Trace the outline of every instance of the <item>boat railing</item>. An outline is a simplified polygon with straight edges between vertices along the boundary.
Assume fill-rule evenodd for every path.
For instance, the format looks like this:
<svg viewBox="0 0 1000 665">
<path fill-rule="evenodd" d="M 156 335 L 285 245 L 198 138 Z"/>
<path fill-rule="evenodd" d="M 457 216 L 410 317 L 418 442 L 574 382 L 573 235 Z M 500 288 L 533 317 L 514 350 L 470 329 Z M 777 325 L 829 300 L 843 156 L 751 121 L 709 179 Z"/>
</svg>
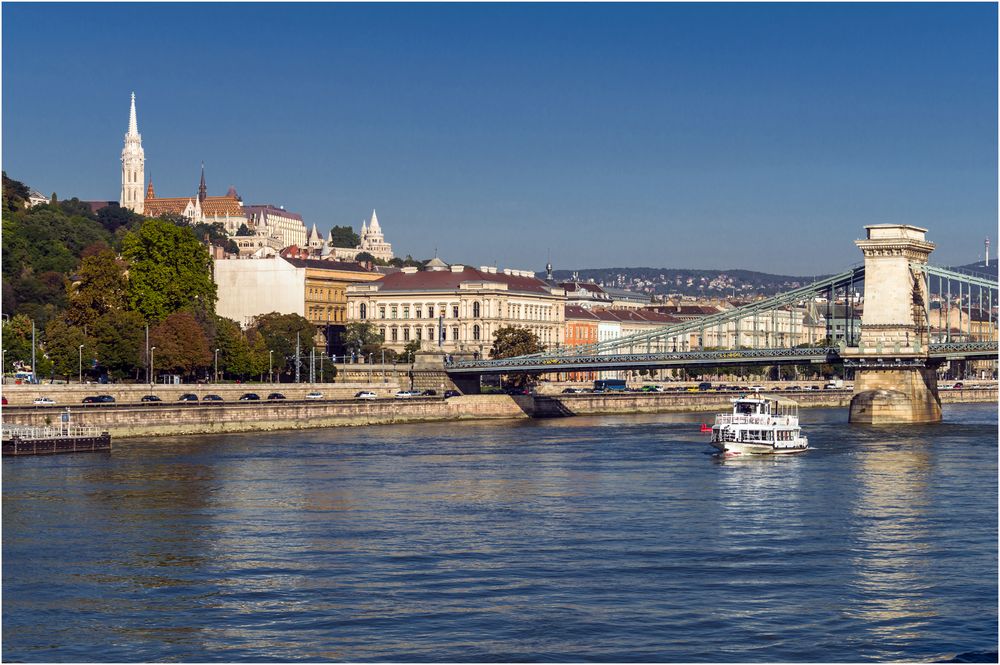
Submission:
<svg viewBox="0 0 1000 665">
<path fill-rule="evenodd" d="M 41 439 L 89 437 L 99 437 L 101 433 L 96 427 L 88 426 L 77 426 L 73 425 L 58 427 L 47 426 L 42 427 L 3 424 L 2 429 L 2 439 L 18 438 L 22 440 Z"/>
<path fill-rule="evenodd" d="M 797 426 L 797 417 L 789 416 L 781 416 L 741 414 L 719 414 L 716 418 L 716 424 L 721 425 L 759 425 L 768 426 L 772 425 L 781 426 Z"/>
</svg>

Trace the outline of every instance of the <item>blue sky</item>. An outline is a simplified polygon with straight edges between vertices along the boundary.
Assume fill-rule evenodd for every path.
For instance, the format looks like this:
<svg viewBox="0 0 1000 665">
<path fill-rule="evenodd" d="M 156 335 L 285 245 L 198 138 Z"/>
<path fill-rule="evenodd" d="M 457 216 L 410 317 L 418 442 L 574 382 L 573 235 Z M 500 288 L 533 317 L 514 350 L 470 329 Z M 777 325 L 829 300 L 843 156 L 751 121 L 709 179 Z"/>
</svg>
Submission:
<svg viewBox="0 0 1000 665">
<path fill-rule="evenodd" d="M 3 4 L 3 169 L 42 192 L 91 199 L 117 199 L 130 92 L 135 90 L 148 176 L 161 196 L 194 195 L 203 160 L 211 195 L 235 185 L 246 202 L 284 204 L 324 230 L 337 223 L 358 226 L 373 207 L 395 252 L 427 258 L 436 248 L 446 261 L 541 269 L 549 252 L 556 268 L 627 266 L 741 268 L 806 275 L 840 269 L 862 258 L 853 243 L 868 223 L 904 222 L 929 227 L 937 264 L 971 263 L 982 253 L 983 237 L 997 235 L 997 9 L 995 4 L 420 4 L 10 4 Z"/>
</svg>

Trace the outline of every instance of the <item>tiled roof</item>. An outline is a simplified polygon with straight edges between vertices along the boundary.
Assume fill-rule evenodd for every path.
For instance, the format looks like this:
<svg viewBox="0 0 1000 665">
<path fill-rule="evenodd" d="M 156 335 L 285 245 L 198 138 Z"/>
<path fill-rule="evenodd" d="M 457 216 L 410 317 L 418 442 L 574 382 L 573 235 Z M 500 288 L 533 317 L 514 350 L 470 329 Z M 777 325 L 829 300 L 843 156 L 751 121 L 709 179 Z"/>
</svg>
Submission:
<svg viewBox="0 0 1000 665">
<path fill-rule="evenodd" d="M 641 323 L 647 323 L 663 325 L 667 325 L 681 322 L 683 320 L 663 313 L 637 310 L 620 310 L 600 309 L 593 312 L 598 319 L 605 321 L 611 321 Z"/>
<path fill-rule="evenodd" d="M 568 320 L 573 319 L 592 320 L 594 321 L 599 320 L 599 317 L 591 311 L 582 307 L 575 305 L 566 305 L 565 310 L 565 319 Z"/>
<path fill-rule="evenodd" d="M 301 215 L 297 213 L 291 212 L 270 204 L 257 204 L 255 205 L 243 205 L 242 210 L 248 217 L 263 212 L 274 215 L 302 221 Z"/>
<path fill-rule="evenodd" d="M 167 213 L 178 214 L 183 212 L 189 201 L 193 201 L 193 197 L 176 197 L 172 198 L 160 198 L 148 199 L 144 201 L 144 215 L 151 217 Z"/>
<path fill-rule="evenodd" d="M 444 271 L 420 271 L 413 273 L 400 272 L 388 275 L 380 281 L 380 292 L 422 290 L 458 290 L 461 283 L 481 281 L 507 284 L 509 291 L 533 293 L 551 295 L 550 287 L 543 281 L 534 277 L 525 277 L 505 274 L 502 272 L 488 273 L 466 266 L 462 272 Z"/>
<path fill-rule="evenodd" d="M 201 203 L 202 214 L 207 217 L 218 215 L 221 216 L 233 216 L 235 217 L 244 216 L 244 211 L 238 199 L 234 197 L 224 196 L 215 197 L 209 196 Z"/>
<path fill-rule="evenodd" d="M 282 256 L 283 259 L 295 267 L 319 269 L 369 273 L 374 272 L 369 270 L 359 263 L 353 262 L 344 262 L 332 260 L 292 258 L 286 256 Z"/>
</svg>

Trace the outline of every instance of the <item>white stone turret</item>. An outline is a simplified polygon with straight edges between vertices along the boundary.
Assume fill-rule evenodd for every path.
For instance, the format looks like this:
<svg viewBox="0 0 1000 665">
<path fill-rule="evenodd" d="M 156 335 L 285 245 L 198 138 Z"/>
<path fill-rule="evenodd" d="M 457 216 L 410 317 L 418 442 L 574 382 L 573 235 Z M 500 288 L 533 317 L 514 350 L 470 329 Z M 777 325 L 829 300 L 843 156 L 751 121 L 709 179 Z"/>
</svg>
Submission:
<svg viewBox="0 0 1000 665">
<path fill-rule="evenodd" d="M 120 205 L 142 215 L 144 208 L 144 153 L 141 143 L 141 136 L 138 131 L 134 91 L 131 96 L 131 104 L 128 130 L 124 140 L 124 145 L 121 156 L 122 170 L 122 185 L 120 199 Z"/>
<path fill-rule="evenodd" d="M 369 234 L 381 234 L 381 230 L 380 227 L 375 210 L 373 208 L 373 212 L 371 218 L 371 222 L 369 226 Z"/>
<path fill-rule="evenodd" d="M 369 223 L 363 222 L 360 235 L 360 243 L 358 250 L 369 253 L 373 256 L 378 259 L 387 261 L 393 258 L 391 244 L 385 242 L 384 236 L 380 227 L 375 210 L 374 209 Z"/>
</svg>

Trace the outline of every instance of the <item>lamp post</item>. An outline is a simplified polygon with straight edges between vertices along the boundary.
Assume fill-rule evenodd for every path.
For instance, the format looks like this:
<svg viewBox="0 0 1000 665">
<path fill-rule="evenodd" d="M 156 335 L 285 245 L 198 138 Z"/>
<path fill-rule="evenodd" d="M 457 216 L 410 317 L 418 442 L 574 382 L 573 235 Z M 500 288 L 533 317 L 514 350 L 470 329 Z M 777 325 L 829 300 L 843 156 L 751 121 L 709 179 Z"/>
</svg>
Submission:
<svg viewBox="0 0 1000 665">
<path fill-rule="evenodd" d="M 381 366 L 381 371 L 383 379 L 383 383 L 387 382 L 385 367 L 385 350 L 386 349 L 382 348 L 381 353 L 382 353 Z"/>
<path fill-rule="evenodd" d="M 216 348 L 214 352 L 214 375 L 213 382 L 218 384 L 218 354 L 220 350 L 219 348 Z"/>
<path fill-rule="evenodd" d="M 79 369 L 78 381 L 82 386 L 82 348 L 84 348 L 84 344 L 80 344 L 78 348 L 79 360 Z"/>
<path fill-rule="evenodd" d="M 150 350 L 150 385 L 156 382 L 155 381 L 154 358 L 155 354 L 156 346 L 152 346 Z"/>
<path fill-rule="evenodd" d="M 369 375 L 369 384 L 373 383 L 372 382 L 372 367 L 373 353 L 370 352 L 368 355 Z"/>
<path fill-rule="evenodd" d="M 269 350 L 269 383 L 273 383 L 273 350 Z"/>
<path fill-rule="evenodd" d="M 4 349 L 0 353 L 0 383 L 5 383 L 5 355 L 8 350 Z"/>
</svg>

